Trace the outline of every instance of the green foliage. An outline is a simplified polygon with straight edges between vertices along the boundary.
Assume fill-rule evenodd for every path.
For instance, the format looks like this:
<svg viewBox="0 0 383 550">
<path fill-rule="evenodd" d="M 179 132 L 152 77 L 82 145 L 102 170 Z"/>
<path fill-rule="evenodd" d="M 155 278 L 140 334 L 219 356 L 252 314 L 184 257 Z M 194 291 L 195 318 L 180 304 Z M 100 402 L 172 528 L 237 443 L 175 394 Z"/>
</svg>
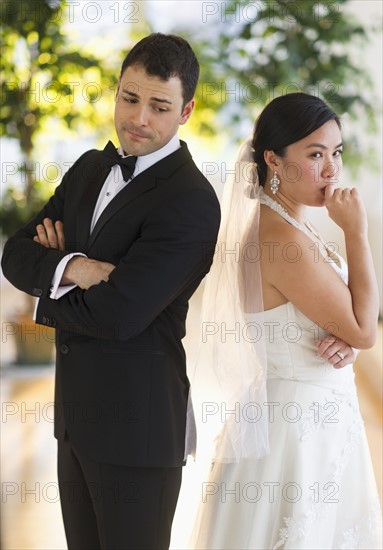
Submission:
<svg viewBox="0 0 383 550">
<path fill-rule="evenodd" d="M 16 187 L 10 186 L 6 190 L 2 197 L 2 202 L 0 210 L 0 227 L 8 236 L 13 234 L 30 220 L 44 205 L 46 201 L 37 186 L 32 187 L 28 201 L 26 198 L 24 190 Z"/>
<path fill-rule="evenodd" d="M 106 101 L 110 104 L 113 97 L 111 82 L 112 74 L 104 70 L 102 77 L 98 59 L 78 51 L 76 44 L 70 44 L 61 32 L 61 27 L 64 21 L 61 8 L 65 1 L 34 0 L 31 4 L 30 9 L 26 10 L 25 2 L 7 2 L 1 27 L 3 53 L 1 63 L 1 94 L 3 106 L 1 113 L 1 135 L 18 138 L 22 151 L 28 156 L 33 146 L 34 134 L 40 129 L 42 118 L 54 116 L 62 120 L 70 127 L 81 118 L 85 117 L 90 127 L 103 126 L 98 112 L 103 110 L 101 103 Z M 102 93 L 109 88 L 110 94 Z M 97 101 L 99 109 L 93 107 Z"/>
<path fill-rule="evenodd" d="M 346 114 L 352 118 L 366 120 L 372 128 L 376 116 L 371 95 L 371 83 L 368 74 L 354 59 L 349 47 L 360 48 L 366 43 L 367 31 L 344 10 L 349 0 L 339 0 L 335 2 L 312 0 L 293 2 L 286 0 L 256 1 L 244 0 L 240 2 L 232 0 L 215 4 L 221 11 L 210 18 L 207 14 L 199 33 L 194 33 L 190 38 L 201 62 L 201 76 L 197 98 L 202 108 L 199 115 L 200 131 L 214 135 L 217 131 L 217 121 L 222 121 L 218 130 L 230 128 L 231 132 L 230 140 L 242 139 L 249 129 L 248 121 L 254 121 L 264 106 L 276 96 L 301 90 L 321 97 L 340 115 Z M 205 117 L 204 108 L 219 113 L 219 117 Z"/>
<path fill-rule="evenodd" d="M 0 131 L 2 136 L 18 139 L 23 159 L 18 172 L 25 171 L 24 189 L 9 189 L 4 198 L 0 215 L 1 226 L 5 234 L 11 234 L 14 226 L 9 220 L 15 220 L 19 206 L 22 221 L 35 213 L 40 206 L 38 182 L 34 180 L 32 154 L 37 136 L 47 120 L 54 119 L 64 127 L 75 130 L 80 124 L 94 131 L 96 127 L 99 135 L 109 135 L 111 128 L 104 122 L 107 116 L 111 127 L 110 116 L 113 104 L 116 76 L 104 67 L 101 75 L 99 59 L 78 50 L 77 44 L 70 44 L 62 32 L 65 0 L 35 0 L 31 2 L 5 2 L 0 5 L 2 11 L 1 24 L 2 47 L 0 88 L 1 92 L 1 113 Z"/>
</svg>

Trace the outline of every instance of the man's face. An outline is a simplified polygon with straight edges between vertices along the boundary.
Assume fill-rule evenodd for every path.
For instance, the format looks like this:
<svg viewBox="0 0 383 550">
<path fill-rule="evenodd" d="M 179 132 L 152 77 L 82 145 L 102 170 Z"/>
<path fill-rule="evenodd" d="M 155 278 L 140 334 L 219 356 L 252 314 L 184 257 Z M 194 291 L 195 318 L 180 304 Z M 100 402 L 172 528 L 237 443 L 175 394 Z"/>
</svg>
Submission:
<svg viewBox="0 0 383 550">
<path fill-rule="evenodd" d="M 172 77 L 168 80 L 164 81 L 155 76 L 149 75 L 141 66 L 128 66 L 120 79 L 116 97 L 115 114 L 115 127 L 121 145 L 125 153 L 137 156 L 146 155 L 160 149 L 169 142 L 177 132 L 179 126 L 186 123 L 194 107 L 194 100 L 189 101 L 183 108 L 183 101 L 181 81 L 178 77 Z"/>
</svg>

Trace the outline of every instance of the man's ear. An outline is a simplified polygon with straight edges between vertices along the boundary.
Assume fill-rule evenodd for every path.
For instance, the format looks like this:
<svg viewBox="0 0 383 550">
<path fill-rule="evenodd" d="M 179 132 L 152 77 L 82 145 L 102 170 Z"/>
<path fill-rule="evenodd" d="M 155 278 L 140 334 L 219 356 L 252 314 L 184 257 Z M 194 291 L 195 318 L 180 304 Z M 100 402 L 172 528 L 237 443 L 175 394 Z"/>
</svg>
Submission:
<svg viewBox="0 0 383 550">
<path fill-rule="evenodd" d="M 181 125 L 185 124 L 188 120 L 194 108 L 195 103 L 193 98 L 184 106 L 179 122 L 180 126 Z"/>
<path fill-rule="evenodd" d="M 115 96 L 115 100 L 117 100 L 117 97 L 119 92 L 121 81 L 121 76 L 119 76 L 118 80 L 116 93 Z"/>
<path fill-rule="evenodd" d="M 265 150 L 264 153 L 264 159 L 267 165 L 272 171 L 276 170 L 279 165 L 279 157 L 271 150 Z"/>
</svg>

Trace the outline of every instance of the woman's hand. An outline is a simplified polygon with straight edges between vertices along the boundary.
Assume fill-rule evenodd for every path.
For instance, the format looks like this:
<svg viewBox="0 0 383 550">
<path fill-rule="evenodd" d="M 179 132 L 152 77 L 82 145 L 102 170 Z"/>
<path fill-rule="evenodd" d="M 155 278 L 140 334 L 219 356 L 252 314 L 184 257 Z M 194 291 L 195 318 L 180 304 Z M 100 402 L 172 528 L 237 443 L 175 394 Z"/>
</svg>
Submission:
<svg viewBox="0 0 383 550">
<path fill-rule="evenodd" d="M 359 350 L 354 349 L 341 339 L 337 338 L 332 335 L 328 335 L 323 340 L 319 340 L 316 344 L 318 349 L 318 355 L 326 360 L 336 368 L 341 368 L 354 362 L 359 352 Z"/>
<path fill-rule="evenodd" d="M 330 217 L 338 226 L 342 228 L 345 233 L 352 232 L 360 235 L 367 232 L 367 217 L 365 208 L 356 188 L 349 189 L 335 188 L 333 184 L 329 184 L 325 189 L 325 205 L 328 211 Z"/>
</svg>

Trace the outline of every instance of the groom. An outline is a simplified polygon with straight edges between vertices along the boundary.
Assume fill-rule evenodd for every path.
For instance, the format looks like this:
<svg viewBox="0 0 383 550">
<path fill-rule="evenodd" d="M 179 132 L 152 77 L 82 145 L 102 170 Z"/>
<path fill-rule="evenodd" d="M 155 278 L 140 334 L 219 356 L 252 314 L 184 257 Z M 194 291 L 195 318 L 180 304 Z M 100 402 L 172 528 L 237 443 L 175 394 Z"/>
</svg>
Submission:
<svg viewBox="0 0 383 550">
<path fill-rule="evenodd" d="M 110 141 L 103 151 L 91 150 L 83 154 L 70 169 L 43 210 L 25 227 L 17 232 L 5 245 L 2 263 L 5 275 L 17 288 L 39 298 L 36 322 L 57 328 L 56 348 L 55 433 L 58 440 L 58 470 L 61 502 L 68 547 L 77 550 L 168 549 L 172 522 L 181 482 L 181 472 L 185 457 L 186 414 L 189 390 L 184 350 L 181 341 L 184 336 L 188 301 L 209 269 L 220 220 L 219 205 L 213 189 L 195 165 L 186 145 L 177 136 L 179 125 L 187 123 L 194 106 L 193 98 L 199 74 L 199 65 L 188 43 L 178 36 L 151 34 L 135 45 L 123 62 L 116 96 L 115 125 L 120 145 L 117 151 Z"/>
</svg>

